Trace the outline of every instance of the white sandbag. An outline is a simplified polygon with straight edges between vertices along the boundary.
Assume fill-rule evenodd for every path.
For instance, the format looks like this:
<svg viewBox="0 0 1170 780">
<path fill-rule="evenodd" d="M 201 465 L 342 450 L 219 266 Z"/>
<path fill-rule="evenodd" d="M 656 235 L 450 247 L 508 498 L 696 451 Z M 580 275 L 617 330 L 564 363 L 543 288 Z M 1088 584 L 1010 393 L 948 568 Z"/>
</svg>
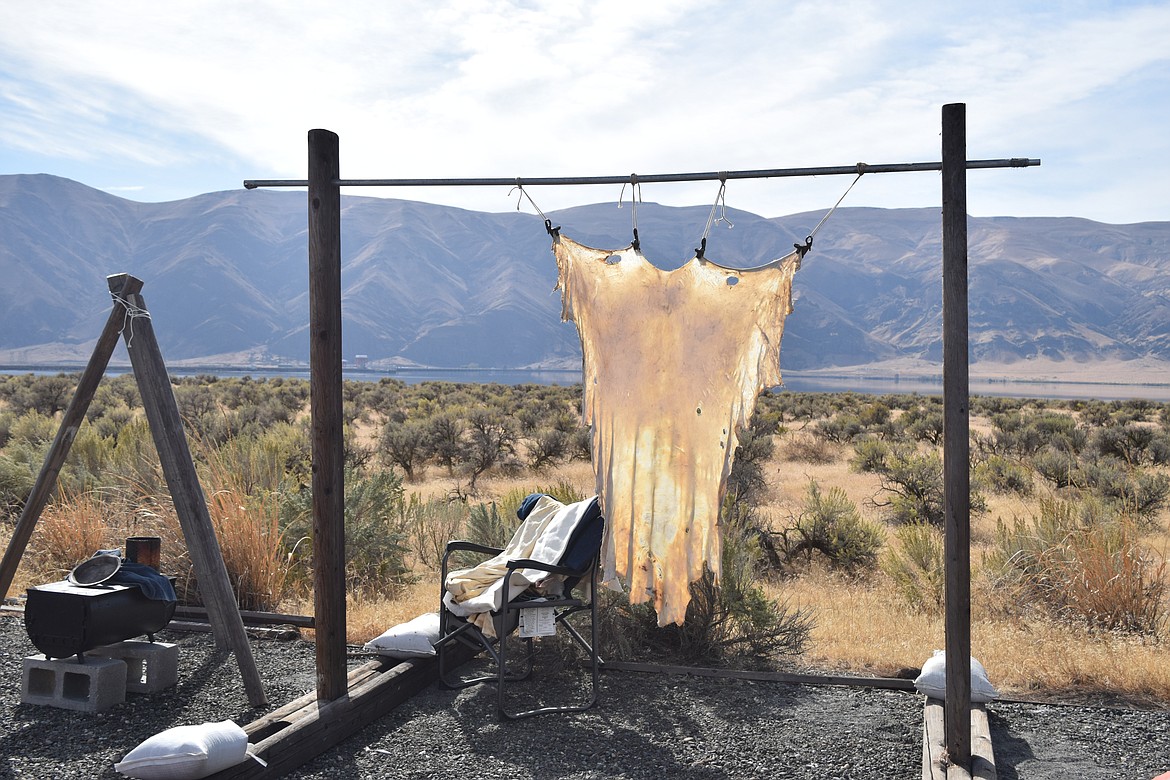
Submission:
<svg viewBox="0 0 1170 780">
<path fill-rule="evenodd" d="M 405 623 L 392 627 L 381 635 L 364 644 L 364 649 L 397 659 L 434 656 L 436 652 L 434 646 L 439 637 L 439 615 L 435 613 L 425 613 Z"/>
<path fill-rule="evenodd" d="M 923 664 L 920 675 L 914 680 L 915 687 L 920 692 L 930 697 L 945 700 L 946 684 L 945 651 L 935 650 L 931 658 Z M 977 659 L 970 657 L 971 689 L 971 703 L 983 703 L 993 700 L 998 696 L 998 692 L 990 682 L 985 669 Z"/>
<path fill-rule="evenodd" d="M 198 780 L 242 762 L 247 758 L 248 738 L 244 730 L 231 720 L 221 722 L 172 728 L 150 737 L 127 754 L 114 768 L 120 773 L 139 780 Z"/>
</svg>

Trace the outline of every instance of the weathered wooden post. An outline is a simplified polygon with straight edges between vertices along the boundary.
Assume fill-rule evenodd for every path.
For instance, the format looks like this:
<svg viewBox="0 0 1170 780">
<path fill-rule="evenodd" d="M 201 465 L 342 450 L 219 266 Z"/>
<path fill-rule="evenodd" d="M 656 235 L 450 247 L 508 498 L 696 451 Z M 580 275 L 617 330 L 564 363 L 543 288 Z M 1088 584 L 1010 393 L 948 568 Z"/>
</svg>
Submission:
<svg viewBox="0 0 1170 780">
<path fill-rule="evenodd" d="M 168 373 L 154 332 L 149 312 L 141 295 L 126 293 L 133 278 L 123 274 L 107 278 L 111 291 L 122 290 L 120 298 L 126 310 L 127 322 L 122 332 L 155 446 L 196 574 L 218 648 L 230 647 L 239 667 L 250 704 L 254 707 L 267 706 L 267 701 L 210 516 L 189 448 Z"/>
<path fill-rule="evenodd" d="M 122 299 L 123 294 L 136 294 L 142 289 L 142 281 L 122 274 L 116 283 L 109 284 L 114 304 L 104 329 L 97 342 L 72 398 L 64 413 L 60 426 L 20 516 L 0 566 L 0 600 L 6 596 L 25 550 L 41 514 L 56 484 L 59 474 L 118 341 L 126 316 L 126 308 Z"/>
<path fill-rule="evenodd" d="M 945 616 L 946 689 L 945 710 L 946 745 L 950 762 L 966 768 L 971 764 L 970 663 L 970 521 L 968 275 L 965 104 L 945 104 L 942 109 L 943 295 L 944 406 Z"/>
<path fill-rule="evenodd" d="M 308 235 L 310 327 L 312 490 L 317 692 L 318 701 L 333 701 L 347 693 L 346 640 L 343 411 L 342 404 L 341 235 L 340 231 L 339 136 L 329 131 L 315 128 L 308 133 Z"/>
</svg>

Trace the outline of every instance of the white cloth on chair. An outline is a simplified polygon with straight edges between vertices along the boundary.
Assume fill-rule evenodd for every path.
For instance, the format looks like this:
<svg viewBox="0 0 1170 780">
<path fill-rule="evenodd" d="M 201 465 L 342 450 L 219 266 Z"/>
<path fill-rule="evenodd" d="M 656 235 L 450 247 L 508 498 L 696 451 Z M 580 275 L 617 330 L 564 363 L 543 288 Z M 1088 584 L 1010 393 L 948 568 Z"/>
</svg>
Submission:
<svg viewBox="0 0 1170 780">
<path fill-rule="evenodd" d="M 594 497 L 566 505 L 547 495 L 541 497 L 501 553 L 473 567 L 450 572 L 445 583 L 444 604 L 450 612 L 473 623 L 488 637 L 495 636 L 494 626 L 489 613 L 499 611 L 503 606 L 503 586 L 509 560 L 530 559 L 555 566 L 565 553 L 574 531 L 593 502 Z M 513 599 L 534 585 L 545 595 L 561 596 L 563 578 L 535 569 L 518 569 L 512 573 L 509 592 Z"/>
</svg>

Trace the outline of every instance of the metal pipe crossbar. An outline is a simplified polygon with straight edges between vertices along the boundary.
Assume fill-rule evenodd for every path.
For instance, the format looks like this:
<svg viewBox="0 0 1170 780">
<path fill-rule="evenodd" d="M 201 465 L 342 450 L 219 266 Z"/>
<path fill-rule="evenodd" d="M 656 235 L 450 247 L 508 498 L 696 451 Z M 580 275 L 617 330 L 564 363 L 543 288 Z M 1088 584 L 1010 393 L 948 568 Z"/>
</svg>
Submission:
<svg viewBox="0 0 1170 780">
<path fill-rule="evenodd" d="M 942 162 L 921 162 L 917 163 L 871 164 L 861 163 L 845 166 L 836 166 L 640 175 L 636 174 L 609 176 L 482 178 L 337 179 L 332 184 L 342 187 L 514 186 L 539 186 L 682 182 L 837 175 L 855 175 L 861 173 L 896 173 L 922 171 L 942 171 Z M 1010 158 L 1006 159 L 970 160 L 966 163 L 967 169 L 1018 168 L 1040 166 L 1041 160 L 1032 158 Z M 246 189 L 276 187 L 308 187 L 308 180 L 253 179 L 242 182 Z"/>
</svg>

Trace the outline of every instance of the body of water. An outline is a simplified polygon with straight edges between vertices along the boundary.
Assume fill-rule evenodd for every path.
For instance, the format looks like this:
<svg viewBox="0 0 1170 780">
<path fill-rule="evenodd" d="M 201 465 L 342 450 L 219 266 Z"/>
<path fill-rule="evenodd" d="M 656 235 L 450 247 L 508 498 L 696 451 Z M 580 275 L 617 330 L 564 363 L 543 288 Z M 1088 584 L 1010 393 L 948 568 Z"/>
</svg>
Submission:
<svg viewBox="0 0 1170 780">
<path fill-rule="evenodd" d="M 974 379 L 969 384 L 970 394 L 1026 398 L 1119 400 L 1142 399 L 1159 402 L 1170 402 L 1170 385 L 1156 384 L 1147 385 L 1069 382 L 992 381 Z M 571 385 L 581 383 L 581 371 L 563 370 L 476 369 L 401 369 L 394 372 L 348 369 L 343 374 L 347 380 L 375 382 L 385 378 L 392 378 L 410 384 L 432 381 L 476 383 Z M 791 392 L 854 392 L 869 394 L 915 393 L 921 395 L 942 395 L 942 378 L 863 377 L 837 377 L 786 372 L 784 390 Z M 194 368 L 181 367 L 168 369 L 173 376 L 215 375 L 220 377 L 287 378 L 309 379 L 309 369 L 276 367 L 246 368 L 206 366 Z M 84 366 L 44 367 L 22 366 L 0 366 L 0 374 L 34 374 L 80 373 Z M 129 366 L 111 366 L 107 372 L 112 375 L 130 372 Z"/>
</svg>

